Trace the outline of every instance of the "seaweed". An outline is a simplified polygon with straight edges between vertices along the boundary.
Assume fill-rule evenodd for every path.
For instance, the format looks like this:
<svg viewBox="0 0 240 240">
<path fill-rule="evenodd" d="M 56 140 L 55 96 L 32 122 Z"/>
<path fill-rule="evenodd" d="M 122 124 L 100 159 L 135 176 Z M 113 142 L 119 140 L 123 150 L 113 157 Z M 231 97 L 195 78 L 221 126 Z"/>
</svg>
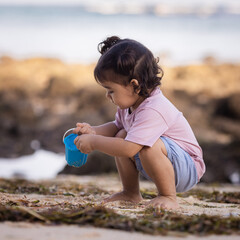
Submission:
<svg viewBox="0 0 240 240">
<path fill-rule="evenodd" d="M 187 192 L 181 193 L 177 193 L 177 196 L 180 197 L 185 198 L 191 196 L 193 196 L 199 199 L 200 200 L 204 200 L 208 202 L 224 203 L 239 204 L 240 204 L 240 192 L 228 192 L 212 191 L 212 192 L 199 189 L 192 189 Z M 157 197 L 157 193 L 153 191 L 145 190 L 141 190 L 141 195 L 142 193 L 143 198 L 148 199 L 152 199 L 156 197 Z"/>
<path fill-rule="evenodd" d="M 42 195 L 49 194 L 53 194 L 53 192 L 45 186 L 41 184 L 28 181 L 24 179 L 0 179 L 0 192 L 5 193 L 13 193 L 17 194 L 22 193 L 31 193 L 44 194 Z"/>
<path fill-rule="evenodd" d="M 156 192 L 143 189 L 143 190 L 140 191 L 143 198 L 146 199 L 152 199 L 156 197 L 157 197 L 157 193 Z"/>
<path fill-rule="evenodd" d="M 86 206 L 80 205 L 77 209 L 65 211 L 60 208 L 53 208 L 49 210 L 46 210 L 40 213 L 25 207 L 13 206 L 5 206 L 0 203 L 0 221 L 18 221 L 41 222 L 49 224 L 66 224 L 91 225 L 97 227 L 116 229 L 128 231 L 137 231 L 150 234 L 159 235 L 166 235 L 173 232 L 180 233 L 188 233 L 201 235 L 212 234 L 240 234 L 240 219 L 234 216 L 230 216 L 225 218 L 218 216 L 196 215 L 188 216 L 172 212 L 162 210 L 161 212 L 157 214 L 148 210 L 144 216 L 137 218 L 132 218 L 118 214 L 113 211 L 102 206 Z"/>
<path fill-rule="evenodd" d="M 111 209 L 105 207 L 94 202 L 95 198 L 100 198 L 100 196 L 110 193 L 99 188 L 93 184 L 86 184 L 84 185 L 73 182 L 67 181 L 62 182 L 53 180 L 44 182 L 34 182 L 18 179 L 0 179 L 0 195 L 4 196 L 4 200 L 0 204 L 0 221 L 16 221 L 41 222 L 44 224 L 63 224 L 90 225 L 98 227 L 142 232 L 147 234 L 164 235 L 174 234 L 183 236 L 189 233 L 198 235 L 215 234 L 240 234 L 240 217 L 233 214 L 226 216 L 209 216 L 204 214 L 200 215 L 188 215 L 162 210 L 158 212 L 153 208 L 149 208 L 142 210 L 141 208 L 136 211 L 136 205 L 122 204 L 117 210 L 124 209 L 120 214 Z M 194 189 L 184 193 L 178 194 L 179 197 L 184 197 L 193 196 L 206 202 L 211 202 L 226 203 L 226 202 L 238 204 L 240 197 L 238 192 L 220 192 L 216 191 L 210 192 L 198 189 Z M 141 190 L 142 196 L 146 199 L 151 199 L 157 197 L 157 191 L 145 190 Z M 52 195 L 55 197 L 42 197 L 38 199 L 38 195 L 27 198 L 19 194 L 32 194 L 32 193 L 44 195 Z M 216 206 L 209 206 L 203 203 L 193 203 L 193 206 L 205 208 L 212 208 Z M 239 205 L 229 206 L 238 208 Z M 127 216 L 122 214 L 127 211 Z M 55 200 L 45 200 L 49 198 Z"/>
<path fill-rule="evenodd" d="M 51 182 L 41 182 L 39 183 L 30 181 L 23 179 L 1 179 L 0 177 L 0 192 L 4 193 L 21 194 L 27 194 L 32 193 L 44 195 L 59 195 L 70 196 L 74 197 L 79 194 L 84 194 L 84 196 L 88 196 L 94 194 L 96 194 L 107 193 L 107 192 L 95 186 L 84 186 L 80 184 L 70 182 L 66 183 L 56 182 L 57 183 Z"/>
<path fill-rule="evenodd" d="M 198 189 L 194 189 L 184 193 L 178 193 L 177 196 L 180 197 L 187 198 L 185 197 L 193 196 L 199 199 L 200 200 L 204 200 L 208 202 L 225 203 L 227 203 L 240 204 L 240 192 L 225 192 L 215 191 L 211 192 Z"/>
</svg>

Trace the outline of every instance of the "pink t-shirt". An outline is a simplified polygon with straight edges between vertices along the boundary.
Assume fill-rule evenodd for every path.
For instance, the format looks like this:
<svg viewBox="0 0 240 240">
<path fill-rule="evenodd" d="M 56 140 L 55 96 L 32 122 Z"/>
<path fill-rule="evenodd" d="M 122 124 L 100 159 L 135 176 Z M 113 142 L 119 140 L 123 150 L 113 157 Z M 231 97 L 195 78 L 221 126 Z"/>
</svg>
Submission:
<svg viewBox="0 0 240 240">
<path fill-rule="evenodd" d="M 115 123 L 118 129 L 124 129 L 127 133 L 125 140 L 130 141 L 145 146 L 152 147 L 154 143 L 158 140 L 160 136 L 166 136 L 175 142 L 191 156 L 195 164 L 199 180 L 205 172 L 205 165 L 203 159 L 202 150 L 197 141 L 189 124 L 181 112 L 164 96 L 159 88 L 157 88 L 151 93 L 150 97 L 147 98 L 129 115 L 129 109 L 122 109 L 118 108 L 116 115 Z"/>
</svg>

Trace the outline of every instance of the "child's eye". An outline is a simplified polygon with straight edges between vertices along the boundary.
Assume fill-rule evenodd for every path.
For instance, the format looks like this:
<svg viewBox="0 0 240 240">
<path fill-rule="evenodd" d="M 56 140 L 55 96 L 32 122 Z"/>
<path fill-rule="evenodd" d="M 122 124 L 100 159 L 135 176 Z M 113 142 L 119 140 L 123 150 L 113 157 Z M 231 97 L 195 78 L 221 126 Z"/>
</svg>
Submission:
<svg viewBox="0 0 240 240">
<path fill-rule="evenodd" d="M 112 94 L 113 93 L 112 89 L 111 91 L 108 91 L 108 94 Z"/>
</svg>

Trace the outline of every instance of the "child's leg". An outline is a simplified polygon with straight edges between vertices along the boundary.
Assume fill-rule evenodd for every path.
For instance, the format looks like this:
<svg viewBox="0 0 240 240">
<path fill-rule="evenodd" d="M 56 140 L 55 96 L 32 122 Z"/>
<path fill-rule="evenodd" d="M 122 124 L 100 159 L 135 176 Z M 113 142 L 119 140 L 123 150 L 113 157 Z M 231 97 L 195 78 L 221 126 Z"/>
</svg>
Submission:
<svg viewBox="0 0 240 240">
<path fill-rule="evenodd" d="M 128 158 L 122 157 L 116 157 L 115 159 L 117 167 L 123 187 L 123 191 L 120 192 L 115 194 L 105 199 L 104 198 L 104 202 L 108 202 L 120 200 L 135 202 L 140 202 L 142 199 L 139 188 L 139 173 L 137 169 L 136 168 L 134 161 Z M 121 130 L 117 133 L 116 137 L 121 138 L 125 138 L 126 136 L 126 131 L 122 130 Z"/>
<path fill-rule="evenodd" d="M 163 142 L 160 138 L 152 147 L 145 147 L 141 150 L 139 155 L 142 165 L 144 169 L 148 175 L 153 181 L 155 183 L 159 193 L 159 196 L 153 199 L 150 203 L 153 207 L 161 208 L 174 209 L 179 208 L 178 204 L 176 200 L 176 194 L 175 179 L 174 170 L 171 161 L 167 157 L 167 152 Z"/>
</svg>

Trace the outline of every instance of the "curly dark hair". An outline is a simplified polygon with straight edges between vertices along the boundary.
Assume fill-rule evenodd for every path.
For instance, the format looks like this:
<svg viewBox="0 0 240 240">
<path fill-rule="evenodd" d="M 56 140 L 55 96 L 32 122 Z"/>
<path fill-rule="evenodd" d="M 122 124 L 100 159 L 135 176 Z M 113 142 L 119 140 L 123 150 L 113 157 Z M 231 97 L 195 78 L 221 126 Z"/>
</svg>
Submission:
<svg viewBox="0 0 240 240">
<path fill-rule="evenodd" d="M 149 97 L 151 89 L 152 90 L 161 84 L 161 80 L 163 76 L 163 71 L 158 64 L 158 59 L 155 59 L 151 51 L 143 45 L 135 40 L 129 39 L 121 39 L 117 36 L 113 36 L 108 38 L 102 42 L 98 44 L 98 50 L 102 55 L 99 60 L 94 70 L 94 77 L 98 83 L 104 83 L 104 76 L 105 72 L 112 69 L 114 73 L 125 76 L 125 78 L 122 78 L 122 82 L 117 82 L 117 78 L 113 78 L 113 82 L 126 86 L 129 84 L 132 79 L 137 79 L 139 83 L 138 89 L 140 89 L 139 95 L 145 97 Z"/>
</svg>

